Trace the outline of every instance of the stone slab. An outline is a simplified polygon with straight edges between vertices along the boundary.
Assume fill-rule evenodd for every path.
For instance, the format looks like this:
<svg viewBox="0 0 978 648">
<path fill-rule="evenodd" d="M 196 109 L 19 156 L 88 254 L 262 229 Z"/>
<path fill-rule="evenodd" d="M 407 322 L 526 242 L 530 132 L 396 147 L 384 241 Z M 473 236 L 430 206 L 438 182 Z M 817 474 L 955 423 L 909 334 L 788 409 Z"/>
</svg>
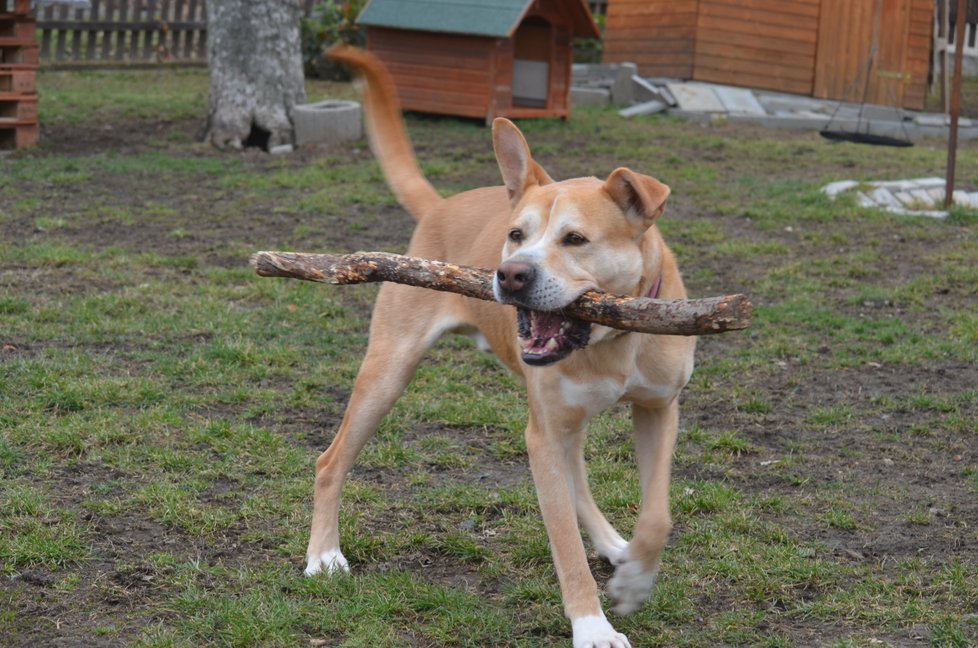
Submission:
<svg viewBox="0 0 978 648">
<path fill-rule="evenodd" d="M 756 98 L 751 90 L 744 88 L 738 88 L 726 86 L 717 86 L 713 88 L 714 92 L 727 112 L 737 114 L 746 114 L 750 115 L 763 116 L 767 114 L 764 108 Z"/>
<path fill-rule="evenodd" d="M 682 111 L 691 112 L 726 112 L 724 105 L 717 96 L 712 87 L 707 85 L 688 83 L 668 83 L 667 87 L 677 102 L 678 106 Z"/>
<path fill-rule="evenodd" d="M 611 93 L 609 89 L 601 88 L 589 88 L 576 86 L 571 88 L 571 103 L 573 107 L 605 107 L 609 105 L 611 101 Z"/>
</svg>

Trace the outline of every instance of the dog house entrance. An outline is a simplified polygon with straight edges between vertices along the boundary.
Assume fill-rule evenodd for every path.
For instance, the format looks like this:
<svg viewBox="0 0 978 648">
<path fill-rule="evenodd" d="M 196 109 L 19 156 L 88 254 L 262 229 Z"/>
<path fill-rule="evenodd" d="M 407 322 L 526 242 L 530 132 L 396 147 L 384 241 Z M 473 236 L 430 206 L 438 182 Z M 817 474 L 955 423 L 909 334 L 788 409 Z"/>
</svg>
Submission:
<svg viewBox="0 0 978 648">
<path fill-rule="evenodd" d="M 552 27 L 545 19 L 532 17 L 525 20 L 518 28 L 515 35 L 514 46 L 513 81 L 513 106 L 546 108 L 548 103 L 550 80 L 550 66 L 553 38 Z"/>
</svg>

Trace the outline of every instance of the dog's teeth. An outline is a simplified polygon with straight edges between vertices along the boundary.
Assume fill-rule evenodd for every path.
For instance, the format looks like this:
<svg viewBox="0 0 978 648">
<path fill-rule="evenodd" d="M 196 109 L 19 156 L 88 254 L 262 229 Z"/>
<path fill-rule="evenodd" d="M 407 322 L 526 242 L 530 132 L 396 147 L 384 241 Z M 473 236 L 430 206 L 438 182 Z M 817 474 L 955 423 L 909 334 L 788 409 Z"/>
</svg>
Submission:
<svg viewBox="0 0 978 648">
<path fill-rule="evenodd" d="M 558 344 L 555 338 L 550 338 L 547 342 L 545 346 L 545 350 L 549 352 L 554 352 L 558 350 Z"/>
</svg>

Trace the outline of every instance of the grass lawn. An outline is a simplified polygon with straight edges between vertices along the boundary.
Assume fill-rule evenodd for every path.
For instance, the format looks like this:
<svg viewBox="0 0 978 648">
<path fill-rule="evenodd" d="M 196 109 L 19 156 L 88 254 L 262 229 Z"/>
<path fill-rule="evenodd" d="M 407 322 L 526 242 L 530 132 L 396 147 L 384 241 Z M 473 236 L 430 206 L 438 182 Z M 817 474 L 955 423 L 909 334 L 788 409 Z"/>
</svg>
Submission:
<svg viewBox="0 0 978 648">
<path fill-rule="evenodd" d="M 364 350 L 374 287 L 334 288 L 254 276 L 246 261 L 256 249 L 338 252 L 405 249 L 414 222 L 397 206 L 364 142 L 273 157 L 254 151 L 225 155 L 195 141 L 207 107 L 205 70 L 40 73 L 42 146 L 0 158 L 0 645 L 277 646 L 569 646 L 569 633 L 524 454 L 525 407 L 519 383 L 465 338 L 446 338 L 426 359 L 408 391 L 365 450 L 345 489 L 340 530 L 352 577 L 303 578 L 314 460 L 335 432 Z M 974 646 L 978 632 L 978 213 L 957 209 L 947 221 L 908 218 L 859 209 L 849 197 L 829 202 L 818 187 L 841 178 L 865 181 L 944 175 L 945 142 L 929 141 L 901 150 L 824 142 L 816 134 L 686 123 L 664 116 L 623 121 L 613 111 L 577 110 L 570 120 L 520 123 L 537 158 L 556 177 L 600 175 L 625 165 L 662 179 L 674 192 L 660 227 L 677 254 L 692 297 L 746 292 L 756 304 L 751 330 L 700 339 L 697 370 L 684 395 L 672 493 L 675 526 L 653 599 L 634 615 L 613 621 L 637 646 Z M 425 173 L 446 193 L 499 182 L 487 129 L 475 122 L 411 115 L 407 122 Z M 588 449 L 594 497 L 627 537 L 639 498 L 626 411 L 605 414 L 592 424 Z M 978 142 L 958 148 L 958 186 L 978 190 Z M 310 83 L 310 99 L 355 96 L 348 84 Z M 591 564 L 602 587 L 613 570 L 594 556 Z"/>
</svg>

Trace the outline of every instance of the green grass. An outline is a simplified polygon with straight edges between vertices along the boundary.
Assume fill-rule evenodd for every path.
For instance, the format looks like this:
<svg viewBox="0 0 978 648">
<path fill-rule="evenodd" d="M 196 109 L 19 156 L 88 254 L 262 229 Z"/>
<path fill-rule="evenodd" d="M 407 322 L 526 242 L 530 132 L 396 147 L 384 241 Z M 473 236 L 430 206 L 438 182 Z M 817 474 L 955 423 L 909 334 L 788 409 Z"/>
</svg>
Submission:
<svg viewBox="0 0 978 648">
<path fill-rule="evenodd" d="M 0 634 L 10 646 L 106 641 L 145 646 L 404 646 L 568 645 L 569 634 L 525 456 L 526 407 L 520 383 L 466 338 L 448 337 L 433 350 L 350 474 L 341 511 L 341 540 L 354 574 L 334 579 L 302 577 L 314 463 L 339 423 L 364 350 L 375 287 L 332 287 L 256 277 L 245 263 L 255 249 L 343 251 L 405 248 L 413 221 L 399 210 L 363 142 L 281 158 L 218 154 L 188 137 L 206 109 L 207 77 L 203 70 L 40 74 L 41 119 L 56 134 L 37 149 L 0 158 L 0 587 Z M 700 339 L 697 370 L 685 395 L 671 494 L 674 528 L 655 595 L 637 614 L 613 622 L 639 646 L 908 646 L 970 646 L 978 641 L 977 499 L 978 219 L 960 209 L 946 222 L 905 219 L 826 199 L 817 189 L 832 179 L 874 180 L 935 174 L 945 159 L 941 141 L 882 155 L 877 148 L 824 144 L 816 135 L 685 123 L 666 116 L 623 121 L 610 111 L 582 110 L 569 119 L 521 122 L 533 150 L 555 177 L 607 173 L 620 164 L 646 171 L 671 184 L 673 195 L 660 227 L 676 253 L 692 296 L 747 292 L 756 306 L 751 330 Z M 486 128 L 469 121 L 410 116 L 407 121 L 426 172 L 444 193 L 499 181 Z M 640 497 L 626 408 L 595 419 L 587 448 L 594 497 L 625 536 L 631 532 Z M 84 139 L 105 125 L 134 134 L 124 147 L 92 151 Z M 958 184 L 978 187 L 978 148 L 965 141 L 959 151 Z M 310 99 L 354 96 L 348 84 L 309 84 Z M 613 568 L 593 558 L 590 564 L 603 587 Z"/>
</svg>

